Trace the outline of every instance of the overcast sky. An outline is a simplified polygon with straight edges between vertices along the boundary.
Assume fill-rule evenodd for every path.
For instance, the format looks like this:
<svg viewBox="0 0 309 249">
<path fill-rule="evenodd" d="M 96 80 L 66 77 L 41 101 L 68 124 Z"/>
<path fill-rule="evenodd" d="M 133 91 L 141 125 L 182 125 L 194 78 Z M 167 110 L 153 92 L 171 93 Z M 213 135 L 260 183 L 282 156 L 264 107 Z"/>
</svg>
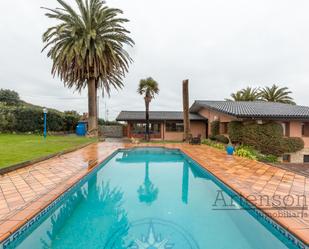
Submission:
<svg viewBox="0 0 309 249">
<path fill-rule="evenodd" d="M 110 98 L 100 98 L 100 117 L 105 118 L 105 102 L 109 113 L 109 119 L 113 120 L 120 110 L 144 110 L 143 98 L 136 93 L 138 83 L 141 78 L 151 76 L 159 82 L 160 94 L 151 104 L 151 110 L 182 110 L 181 94 L 182 80 L 189 78 L 190 103 L 197 99 L 221 100 L 229 96 L 231 92 L 247 86 L 263 86 L 275 83 L 290 88 L 297 103 L 303 105 L 309 105 L 309 0 L 303 0 L 189 0 L 107 0 L 108 6 L 121 8 L 124 12 L 124 16 L 131 21 L 127 25 L 136 44 L 134 48 L 129 50 L 134 61 L 124 82 L 125 87 L 119 92 L 113 91 Z M 22 99 L 32 103 L 64 110 L 75 109 L 81 113 L 87 111 L 86 91 L 80 94 L 64 87 L 61 81 L 50 74 L 51 62 L 41 50 L 42 45 L 41 35 L 52 23 L 44 14 L 40 6 L 51 7 L 57 6 L 56 0 L 10 0 L 1 2 L 0 29 L 0 88 L 10 88 L 20 93 Z"/>
</svg>

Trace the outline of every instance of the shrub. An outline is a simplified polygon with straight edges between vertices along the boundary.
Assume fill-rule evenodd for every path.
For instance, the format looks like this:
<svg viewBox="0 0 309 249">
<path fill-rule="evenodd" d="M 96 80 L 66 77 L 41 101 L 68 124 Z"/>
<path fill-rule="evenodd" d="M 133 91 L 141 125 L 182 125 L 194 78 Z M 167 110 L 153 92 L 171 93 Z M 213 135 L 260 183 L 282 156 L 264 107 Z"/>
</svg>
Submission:
<svg viewBox="0 0 309 249">
<path fill-rule="evenodd" d="M 219 135 L 220 131 L 220 122 L 218 121 L 212 121 L 211 124 L 211 136 L 213 136 L 213 137 L 217 135 Z"/>
<path fill-rule="evenodd" d="M 218 135 L 214 136 L 214 138 L 215 140 L 224 144 L 228 144 L 229 142 L 229 140 L 226 136 L 222 135 Z"/>
<path fill-rule="evenodd" d="M 258 161 L 269 163 L 277 163 L 278 161 L 278 157 L 273 155 L 269 155 L 259 154 L 258 157 Z"/>
<path fill-rule="evenodd" d="M 242 130 L 243 126 L 242 122 L 238 121 L 231 121 L 228 125 L 228 131 L 229 137 L 232 143 L 238 143 L 242 141 Z"/>
<path fill-rule="evenodd" d="M 222 150 L 225 150 L 225 146 L 221 143 L 218 143 L 213 141 L 209 139 L 203 139 L 201 143 L 209 146 L 212 147 Z"/>
<path fill-rule="evenodd" d="M 99 118 L 98 121 L 98 123 L 101 127 L 102 125 L 109 126 L 118 125 L 122 125 L 122 124 L 116 121 L 106 121 L 103 119 Z"/>
<path fill-rule="evenodd" d="M 291 153 L 296 152 L 303 149 L 304 147 L 304 142 L 301 138 L 297 137 L 290 137 L 286 138 L 283 138 L 282 143 L 283 148 L 285 153 Z"/>
<path fill-rule="evenodd" d="M 17 105 L 20 101 L 19 94 L 16 92 L 12 90 L 6 89 L 0 89 L 0 102 L 2 102 L 8 105 Z"/>
<path fill-rule="evenodd" d="M 255 160 L 257 160 L 260 154 L 258 151 L 253 148 L 249 146 L 243 145 L 239 146 L 237 146 L 235 150 L 235 154 L 239 156 L 244 157 Z"/>
<path fill-rule="evenodd" d="M 264 154 L 271 154 L 277 156 L 281 155 L 285 152 L 285 148 L 282 146 L 283 132 L 282 126 L 279 124 L 274 122 L 270 122 L 265 124 L 260 124 L 252 123 L 243 125 L 242 130 L 242 134 L 244 134 L 242 137 L 242 143 L 250 146 Z"/>
<path fill-rule="evenodd" d="M 246 158 L 253 160 L 257 160 L 257 156 L 250 150 L 243 147 L 239 147 L 241 148 L 237 148 L 235 152 L 235 155 Z"/>
<path fill-rule="evenodd" d="M 0 132 L 43 132 L 43 113 L 42 108 L 31 106 L 25 106 L 21 105 L 17 106 L 8 106 L 2 105 L 0 109 Z M 79 115 L 75 113 L 65 113 L 50 109 L 47 114 L 47 129 L 50 131 L 74 131 L 74 130 L 79 119 Z"/>
<path fill-rule="evenodd" d="M 64 115 L 64 127 L 65 131 L 71 131 L 71 132 L 75 131 L 75 129 L 79 120 L 80 120 L 80 115 L 78 113 L 74 112 L 65 112 Z"/>
</svg>

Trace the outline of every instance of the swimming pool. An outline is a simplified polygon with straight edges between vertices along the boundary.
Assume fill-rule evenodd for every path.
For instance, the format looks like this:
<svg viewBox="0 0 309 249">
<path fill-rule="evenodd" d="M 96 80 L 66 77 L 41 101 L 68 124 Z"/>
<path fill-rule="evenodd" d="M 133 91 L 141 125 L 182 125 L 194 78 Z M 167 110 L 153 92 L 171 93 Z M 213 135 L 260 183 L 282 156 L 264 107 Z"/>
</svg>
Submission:
<svg viewBox="0 0 309 249">
<path fill-rule="evenodd" d="M 94 171 L 56 201 L 19 231 L 16 236 L 12 236 L 2 244 L 3 248 L 93 248 L 172 249 L 184 249 L 227 248 L 231 249 L 280 248 L 299 248 L 257 213 L 243 209 L 240 203 L 234 202 L 232 208 L 222 208 L 223 201 L 227 202 L 234 193 L 196 163 L 180 151 L 160 148 L 139 148 L 118 151 Z"/>
</svg>

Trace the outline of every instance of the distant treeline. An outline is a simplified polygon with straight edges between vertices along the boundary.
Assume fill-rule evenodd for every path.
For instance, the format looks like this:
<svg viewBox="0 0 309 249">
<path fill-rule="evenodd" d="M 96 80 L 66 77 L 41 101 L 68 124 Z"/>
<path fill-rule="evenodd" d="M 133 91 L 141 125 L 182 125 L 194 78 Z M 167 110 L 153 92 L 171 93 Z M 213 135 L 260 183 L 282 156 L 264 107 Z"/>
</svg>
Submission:
<svg viewBox="0 0 309 249">
<path fill-rule="evenodd" d="M 43 107 L 33 105 L 25 102 L 20 99 L 18 93 L 14 91 L 6 89 L 0 89 L 0 132 L 28 132 L 39 133 L 43 131 Z M 47 129 L 50 131 L 56 131 L 73 132 L 81 116 L 75 111 L 69 111 L 61 112 L 53 109 L 49 109 L 47 115 Z"/>
</svg>

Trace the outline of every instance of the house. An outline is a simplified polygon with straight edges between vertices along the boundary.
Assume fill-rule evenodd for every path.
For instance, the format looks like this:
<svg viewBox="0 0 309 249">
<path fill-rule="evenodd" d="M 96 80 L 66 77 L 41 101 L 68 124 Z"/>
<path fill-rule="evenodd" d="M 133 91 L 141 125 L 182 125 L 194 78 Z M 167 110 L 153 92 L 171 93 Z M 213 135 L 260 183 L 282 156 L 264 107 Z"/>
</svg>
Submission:
<svg viewBox="0 0 309 249">
<path fill-rule="evenodd" d="M 150 129 L 150 136 L 152 139 L 165 140 L 182 141 L 184 138 L 183 112 L 179 111 L 149 111 Z M 140 138 L 144 138 L 145 134 L 145 111 L 121 111 L 116 120 L 119 121 L 124 121 L 127 123 L 127 127 L 126 136 L 129 137 Z M 208 132 L 207 122 L 207 118 L 195 113 L 189 113 L 190 125 L 191 133 L 194 137 L 200 134 L 202 138 L 208 137 L 207 130 Z"/>
<path fill-rule="evenodd" d="M 190 108 L 190 111 L 199 115 L 207 118 L 209 123 L 215 120 L 220 121 L 220 134 L 228 134 L 228 123 L 233 120 L 244 121 L 254 120 L 258 123 L 262 123 L 266 121 L 272 121 L 279 122 L 283 128 L 284 136 L 289 137 L 299 137 L 303 139 L 305 145 L 304 149 L 298 152 L 285 155 L 283 159 L 285 161 L 297 163 L 309 162 L 309 107 L 281 103 L 257 101 L 240 101 L 236 102 L 230 101 L 218 101 L 196 100 Z"/>
<path fill-rule="evenodd" d="M 294 163 L 298 163 L 309 162 L 309 107 L 286 104 L 270 102 L 256 101 L 252 101 L 248 102 L 244 101 L 235 102 L 231 101 L 218 101 L 196 100 L 190 108 L 190 127 L 193 137 L 199 134 L 207 138 L 210 133 L 210 123 L 213 121 L 220 121 L 220 134 L 228 135 L 228 123 L 232 121 L 246 121 L 253 120 L 258 123 L 262 123 L 268 121 L 273 121 L 278 122 L 282 125 L 285 137 L 299 137 L 303 139 L 305 145 L 304 149 L 298 152 L 284 155 L 284 160 Z M 183 131 L 183 112 L 164 112 L 150 112 L 151 132 L 151 137 L 164 140 L 182 140 L 184 136 Z M 116 121 L 126 121 L 128 125 L 127 137 L 143 137 L 145 128 L 145 112 L 127 111 L 122 111 L 117 117 Z"/>
</svg>

